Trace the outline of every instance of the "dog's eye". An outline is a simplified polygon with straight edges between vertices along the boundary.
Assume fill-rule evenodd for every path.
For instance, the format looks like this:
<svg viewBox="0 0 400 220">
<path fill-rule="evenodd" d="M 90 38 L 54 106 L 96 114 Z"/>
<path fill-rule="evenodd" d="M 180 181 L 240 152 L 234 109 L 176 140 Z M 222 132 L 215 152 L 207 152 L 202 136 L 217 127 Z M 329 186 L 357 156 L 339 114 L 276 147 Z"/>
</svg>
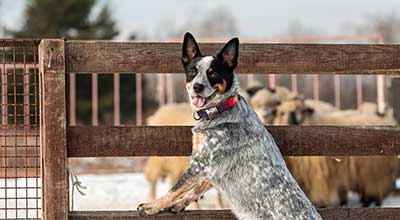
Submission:
<svg viewBox="0 0 400 220">
<path fill-rule="evenodd" d="M 207 72 L 208 77 L 213 78 L 214 78 L 218 75 L 217 74 L 214 70 L 210 69 L 208 69 Z"/>
<path fill-rule="evenodd" d="M 188 76 L 193 77 L 196 75 L 196 71 L 193 69 L 189 69 L 187 72 Z"/>
</svg>

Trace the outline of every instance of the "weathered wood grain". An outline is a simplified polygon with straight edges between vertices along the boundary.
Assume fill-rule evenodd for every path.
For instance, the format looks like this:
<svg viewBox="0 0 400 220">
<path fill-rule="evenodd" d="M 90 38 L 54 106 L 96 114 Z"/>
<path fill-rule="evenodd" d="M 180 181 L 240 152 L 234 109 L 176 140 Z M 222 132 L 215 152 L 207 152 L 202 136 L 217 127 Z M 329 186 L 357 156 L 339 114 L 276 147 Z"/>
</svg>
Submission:
<svg viewBox="0 0 400 220">
<path fill-rule="evenodd" d="M 67 220 L 69 207 L 68 192 L 67 157 L 66 130 L 66 112 L 65 73 L 64 40 L 44 40 L 40 42 L 39 50 L 40 78 L 41 82 L 40 91 L 40 106 L 41 124 L 40 129 L 41 151 L 40 155 L 41 159 L 42 195 L 43 195 L 42 204 L 42 215 L 44 220 Z"/>
<path fill-rule="evenodd" d="M 151 127 L 147 126 L 139 127 L 129 127 L 73 126 L 68 128 L 68 157 L 77 157 L 146 156 L 187 156 L 191 154 L 192 139 L 191 128 L 187 126 L 171 126 Z M 287 156 L 316 155 L 334 156 L 355 155 L 400 155 L 400 128 L 382 126 L 372 127 L 358 126 L 346 127 L 324 126 L 268 126 L 267 128 L 275 139 L 283 154 Z"/>
<path fill-rule="evenodd" d="M 245 43 L 240 45 L 239 65 L 236 72 L 241 73 L 252 73 L 285 74 L 294 73 L 301 74 L 320 73 L 349 74 L 353 73 L 362 74 L 397 74 L 400 70 L 400 45 L 394 45 L 364 44 L 360 45 L 352 44 L 273 44 Z M 182 73 L 183 69 L 180 59 L 181 54 L 181 43 L 151 43 L 96 41 L 66 41 L 66 65 L 67 72 L 85 72 L 108 73 L 112 72 L 145 73 Z M 200 47 L 203 54 L 214 55 L 222 48 L 223 44 L 217 43 L 201 43 Z"/>
<path fill-rule="evenodd" d="M 92 212 L 88 211 L 82 212 L 70 212 L 69 216 L 71 220 L 140 220 L 211 220 L 234 220 L 236 219 L 230 210 L 199 210 L 197 211 L 187 211 L 178 214 L 168 213 L 159 214 L 154 216 L 149 216 L 145 217 L 139 216 L 137 212 L 123 211 L 100 211 Z M 318 210 L 324 220 L 375 220 L 377 219 L 382 220 L 397 219 L 400 215 L 400 208 L 327 208 Z"/>
</svg>

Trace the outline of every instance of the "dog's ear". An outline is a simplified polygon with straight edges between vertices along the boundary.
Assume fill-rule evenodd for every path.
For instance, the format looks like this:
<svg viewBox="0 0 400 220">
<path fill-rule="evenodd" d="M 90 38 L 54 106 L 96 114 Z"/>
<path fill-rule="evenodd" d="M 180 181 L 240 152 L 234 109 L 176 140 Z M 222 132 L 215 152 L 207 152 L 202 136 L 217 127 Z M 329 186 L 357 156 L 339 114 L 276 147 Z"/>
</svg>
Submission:
<svg viewBox="0 0 400 220">
<path fill-rule="evenodd" d="M 227 43 L 225 45 L 218 55 L 217 56 L 219 59 L 223 61 L 226 66 L 232 70 L 235 69 L 238 63 L 239 47 L 239 39 L 237 38 L 233 38 Z"/>
<path fill-rule="evenodd" d="M 196 57 L 201 56 L 200 50 L 196 41 L 192 34 L 191 35 L 188 31 L 186 34 L 185 32 L 184 39 L 182 49 L 182 57 L 181 59 L 184 66 L 185 67 L 190 61 Z"/>
</svg>

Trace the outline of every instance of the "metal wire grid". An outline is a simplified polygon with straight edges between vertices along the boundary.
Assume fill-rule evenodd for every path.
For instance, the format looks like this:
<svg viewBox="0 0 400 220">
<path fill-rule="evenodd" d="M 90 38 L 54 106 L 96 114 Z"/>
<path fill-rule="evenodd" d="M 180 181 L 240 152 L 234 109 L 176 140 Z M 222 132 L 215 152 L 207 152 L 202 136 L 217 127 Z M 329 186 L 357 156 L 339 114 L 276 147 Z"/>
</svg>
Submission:
<svg viewBox="0 0 400 220">
<path fill-rule="evenodd" d="M 39 120 L 39 102 L 38 98 L 39 94 L 38 56 L 37 51 L 38 41 L 34 40 L 0 40 L 0 73 L 1 84 L 0 88 L 1 100 L 0 161 L 0 218 L 5 219 L 37 219 L 41 218 L 41 190 L 40 169 Z"/>
</svg>

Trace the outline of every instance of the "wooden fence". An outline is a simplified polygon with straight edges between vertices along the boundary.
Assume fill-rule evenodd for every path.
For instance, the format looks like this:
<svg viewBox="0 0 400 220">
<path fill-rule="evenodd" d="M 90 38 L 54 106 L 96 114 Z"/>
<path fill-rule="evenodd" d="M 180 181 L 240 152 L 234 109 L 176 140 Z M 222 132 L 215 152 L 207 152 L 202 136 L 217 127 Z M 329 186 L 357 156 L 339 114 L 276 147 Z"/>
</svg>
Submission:
<svg viewBox="0 0 400 220">
<path fill-rule="evenodd" d="M 236 219 L 229 211 L 191 211 L 178 214 L 164 214 L 148 217 L 141 217 L 135 212 L 69 212 L 67 165 L 68 157 L 138 156 L 152 156 L 189 155 L 191 143 L 191 132 L 189 127 L 123 127 L 89 126 L 85 127 L 67 126 L 67 106 L 66 73 L 84 72 L 97 74 L 114 72 L 123 73 L 182 73 L 180 58 L 181 43 L 129 43 L 102 41 L 66 41 L 58 39 L 40 41 L 39 54 L 41 85 L 41 148 L 43 203 L 43 219 L 162 219 L 166 220 L 179 219 Z M 266 44 L 248 43 L 240 45 L 240 62 L 237 72 L 242 74 L 257 73 L 277 74 L 282 73 L 299 74 L 384 74 L 395 75 L 400 73 L 400 45 L 357 45 L 353 44 L 343 45 L 317 44 Z M 333 126 L 313 127 L 268 127 L 284 155 L 400 155 L 400 127 L 337 127 Z M 400 214 L 400 208 L 329 208 L 319 210 L 324 219 L 396 219 Z M 214 54 L 223 46 L 217 43 L 200 44 L 205 54 Z"/>
</svg>

